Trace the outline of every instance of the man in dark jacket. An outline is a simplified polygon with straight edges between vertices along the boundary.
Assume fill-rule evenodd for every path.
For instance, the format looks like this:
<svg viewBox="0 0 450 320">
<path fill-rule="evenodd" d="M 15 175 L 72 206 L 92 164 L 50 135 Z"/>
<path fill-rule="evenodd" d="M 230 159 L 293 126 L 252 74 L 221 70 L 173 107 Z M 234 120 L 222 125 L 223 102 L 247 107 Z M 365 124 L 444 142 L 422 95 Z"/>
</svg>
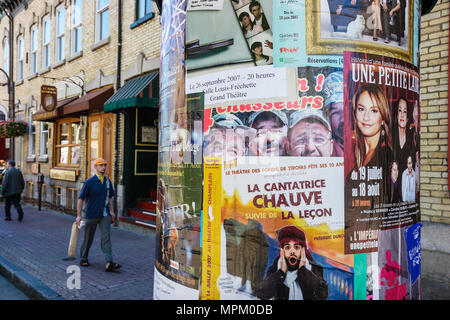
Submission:
<svg viewBox="0 0 450 320">
<path fill-rule="evenodd" d="M 326 299 L 328 295 L 328 288 L 327 284 L 323 279 L 321 267 L 315 264 L 313 259 L 307 247 L 305 233 L 300 229 L 295 226 L 286 226 L 281 229 L 278 234 L 278 239 L 280 250 L 280 255 L 274 259 L 272 266 L 268 269 L 267 274 L 260 288 L 257 293 L 257 296 L 262 299 L 289 300 L 315 300 Z M 309 262 L 311 267 L 311 272 L 307 267 L 307 262 Z"/>
<path fill-rule="evenodd" d="M 16 209 L 18 213 L 18 220 L 22 222 L 24 213 L 20 203 L 21 198 L 21 194 L 24 188 L 25 183 L 21 171 L 15 168 L 15 161 L 9 160 L 6 166 L 6 172 L 3 178 L 2 187 L 2 192 L 5 199 L 5 221 L 11 221 L 11 202 Z"/>
</svg>

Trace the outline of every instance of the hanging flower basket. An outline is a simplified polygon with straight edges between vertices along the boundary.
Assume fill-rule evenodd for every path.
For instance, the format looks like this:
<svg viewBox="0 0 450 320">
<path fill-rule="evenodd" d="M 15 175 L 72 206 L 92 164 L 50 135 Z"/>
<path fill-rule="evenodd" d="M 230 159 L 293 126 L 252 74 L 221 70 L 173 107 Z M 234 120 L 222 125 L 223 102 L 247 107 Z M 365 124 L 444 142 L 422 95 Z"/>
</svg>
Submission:
<svg viewBox="0 0 450 320">
<path fill-rule="evenodd" d="M 10 120 L 0 123 L 0 137 L 5 138 L 18 137 L 24 135 L 28 130 L 28 123 L 27 123 L 23 121 L 8 121 Z"/>
</svg>

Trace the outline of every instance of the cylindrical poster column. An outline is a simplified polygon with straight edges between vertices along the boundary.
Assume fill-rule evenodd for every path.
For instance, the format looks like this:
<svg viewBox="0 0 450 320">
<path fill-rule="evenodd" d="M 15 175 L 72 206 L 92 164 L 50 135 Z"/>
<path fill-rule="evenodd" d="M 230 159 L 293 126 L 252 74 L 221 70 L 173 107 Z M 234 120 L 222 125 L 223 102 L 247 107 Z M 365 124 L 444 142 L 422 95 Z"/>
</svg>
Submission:
<svg viewBox="0 0 450 320">
<path fill-rule="evenodd" d="M 421 5 L 419 0 L 257 0 L 164 0 L 162 14 L 160 121 L 157 220 L 157 239 L 154 290 L 154 299 L 354 299 L 421 299 L 420 256 L 419 165 L 420 159 L 419 92 L 419 32 Z"/>
</svg>

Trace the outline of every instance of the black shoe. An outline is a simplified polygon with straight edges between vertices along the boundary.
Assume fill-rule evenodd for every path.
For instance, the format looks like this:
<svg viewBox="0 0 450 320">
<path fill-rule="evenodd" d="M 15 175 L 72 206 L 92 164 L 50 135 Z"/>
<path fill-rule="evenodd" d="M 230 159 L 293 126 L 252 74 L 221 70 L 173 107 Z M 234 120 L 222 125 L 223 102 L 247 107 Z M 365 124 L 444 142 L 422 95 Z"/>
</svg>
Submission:
<svg viewBox="0 0 450 320">
<path fill-rule="evenodd" d="M 23 219 L 23 214 L 24 216 L 23 212 L 21 213 L 19 213 L 18 221 L 22 221 Z"/>
<path fill-rule="evenodd" d="M 7 217 L 3 220 L 7 221 L 11 221 L 11 218 L 9 217 Z"/>
</svg>

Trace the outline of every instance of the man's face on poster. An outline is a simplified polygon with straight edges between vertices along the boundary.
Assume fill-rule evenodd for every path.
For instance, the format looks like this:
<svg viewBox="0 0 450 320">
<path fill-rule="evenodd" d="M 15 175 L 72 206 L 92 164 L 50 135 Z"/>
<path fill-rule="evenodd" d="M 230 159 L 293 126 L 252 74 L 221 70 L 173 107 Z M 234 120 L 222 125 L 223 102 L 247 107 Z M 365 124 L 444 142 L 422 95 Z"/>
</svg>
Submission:
<svg viewBox="0 0 450 320">
<path fill-rule="evenodd" d="M 233 158 L 245 155 L 245 138 L 243 134 L 238 134 L 234 129 L 222 128 L 213 128 L 210 132 L 207 139 L 207 145 L 204 151 L 204 156 L 221 156 L 225 158 Z"/>
<path fill-rule="evenodd" d="M 334 138 L 341 141 L 343 144 L 344 128 L 344 121 L 343 102 L 334 102 L 336 103 L 331 103 L 329 107 L 329 115 L 331 128 L 333 135 Z"/>
<path fill-rule="evenodd" d="M 261 16 L 261 9 L 259 5 L 255 5 L 251 8 L 251 11 L 252 15 L 256 18 L 254 19 L 259 19 Z"/>
<path fill-rule="evenodd" d="M 411 173 L 413 169 L 413 163 L 412 158 L 410 155 L 407 160 L 407 164 L 408 172 Z"/>
<path fill-rule="evenodd" d="M 252 152 L 256 155 L 261 156 L 270 156 L 274 155 L 276 156 L 283 155 L 286 147 L 287 141 L 287 127 L 282 124 L 278 119 L 279 118 L 273 117 L 275 118 L 264 119 L 266 120 L 257 120 L 253 123 L 252 127 L 256 130 L 256 138 L 250 141 L 250 148 Z"/>
<path fill-rule="evenodd" d="M 394 182 L 397 181 L 399 173 L 398 166 L 396 162 L 393 162 L 391 171 L 391 175 L 392 179 Z"/>
<path fill-rule="evenodd" d="M 308 156 L 327 157 L 331 156 L 333 148 L 333 144 L 330 131 L 319 121 L 310 120 L 301 120 L 290 130 L 289 137 L 289 156 Z"/>
<path fill-rule="evenodd" d="M 300 262 L 301 256 L 301 252 L 303 248 L 303 247 L 300 243 L 293 240 L 292 240 L 282 246 L 284 247 L 282 248 L 285 260 L 289 270 L 293 270 L 298 269 L 298 266 Z"/>
</svg>

